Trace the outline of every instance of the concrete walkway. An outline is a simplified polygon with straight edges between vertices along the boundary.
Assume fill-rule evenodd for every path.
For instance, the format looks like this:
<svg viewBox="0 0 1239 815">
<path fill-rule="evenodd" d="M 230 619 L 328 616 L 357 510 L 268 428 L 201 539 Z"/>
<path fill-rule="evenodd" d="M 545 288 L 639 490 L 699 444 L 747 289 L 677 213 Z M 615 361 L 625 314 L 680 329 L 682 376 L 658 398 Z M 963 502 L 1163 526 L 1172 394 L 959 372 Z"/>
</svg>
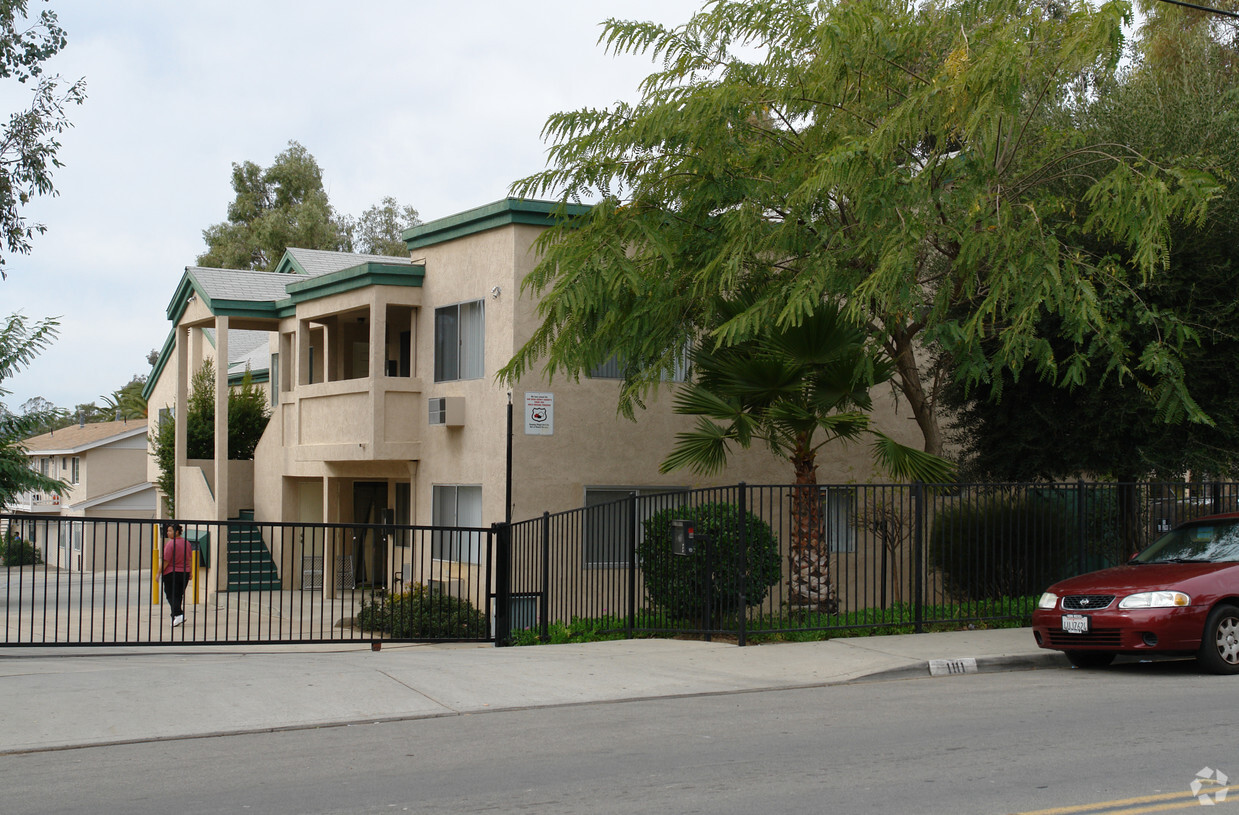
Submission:
<svg viewBox="0 0 1239 815">
<path fill-rule="evenodd" d="M 956 672 L 1012 670 L 1068 666 L 1064 656 L 1037 648 L 1029 628 L 868 637 L 739 647 L 731 644 L 655 639 L 513 648 L 467 645 L 385 645 L 380 652 L 356 645 L 233 647 L 27 648 L 0 649 L 0 694 L 5 711 L 5 726 L 0 729 L 0 754 L 107 744 L 441 716 L 560 705 L 829 685 L 865 679 L 949 676 Z"/>
</svg>

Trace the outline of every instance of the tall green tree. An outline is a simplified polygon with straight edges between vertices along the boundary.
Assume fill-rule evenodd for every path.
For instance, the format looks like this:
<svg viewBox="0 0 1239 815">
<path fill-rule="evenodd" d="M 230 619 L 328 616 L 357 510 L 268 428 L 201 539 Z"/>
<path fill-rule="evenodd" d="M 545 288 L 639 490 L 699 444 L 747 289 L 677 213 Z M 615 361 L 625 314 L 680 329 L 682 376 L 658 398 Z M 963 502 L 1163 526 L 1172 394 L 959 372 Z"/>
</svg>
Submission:
<svg viewBox="0 0 1239 815">
<path fill-rule="evenodd" d="M 210 226 L 202 233 L 209 250 L 197 258 L 198 266 L 269 271 L 275 267 L 288 247 L 335 250 L 343 249 L 344 234 L 323 186 L 321 169 L 312 155 L 298 142 L 290 141 L 287 148 L 277 156 L 270 167 L 263 168 L 250 161 L 232 165 L 232 187 L 236 196 L 228 208 L 227 221 Z"/>
<path fill-rule="evenodd" d="M 5 249 L 10 253 L 29 254 L 34 234 L 45 233 L 46 225 L 29 221 L 21 210 L 35 197 L 56 194 L 52 179 L 53 170 L 62 166 L 57 156 L 60 146 L 57 136 L 72 126 L 67 117 L 67 108 L 85 101 L 85 80 L 80 78 L 66 87 L 60 75 L 46 75 L 42 65 L 65 47 L 67 38 L 54 11 L 44 9 L 31 20 L 28 0 L 1 0 L 0 5 L 0 79 L 11 79 L 32 89 L 29 106 L 13 113 L 0 131 L 0 231 Z M 0 279 L 6 276 L 4 255 L 0 253 Z"/>
<path fill-rule="evenodd" d="M 197 264 L 204 267 L 273 271 L 288 247 L 399 256 L 408 256 L 401 231 L 420 222 L 416 208 L 401 205 L 390 195 L 355 218 L 338 213 L 329 201 L 322 179 L 322 171 L 315 158 L 299 143 L 292 140 L 267 169 L 249 161 L 232 165 L 232 187 L 236 196 L 228 209 L 227 221 L 209 226 L 203 233 L 208 250 L 197 258 Z"/>
<path fill-rule="evenodd" d="M 1196 476 L 1231 477 L 1239 475 L 1239 371 L 1234 363 L 1239 356 L 1239 255 L 1239 113 L 1239 61 L 1236 57 L 1234 27 L 1210 27 L 1201 12 L 1165 7 L 1154 12 L 1133 45 L 1129 67 L 1103 84 L 1077 120 L 1097 141 L 1123 143 L 1158 162 L 1191 162 L 1227 181 L 1203 224 L 1171 219 L 1169 248 L 1161 271 L 1141 292 L 1144 310 L 1175 315 L 1192 329 L 1196 339 L 1180 351 L 1186 386 L 1211 423 L 1168 422 L 1160 406 L 1146 398 L 1141 378 L 1109 375 L 1103 370 L 1088 371 L 1081 382 L 1069 390 L 1047 387 L 1035 377 L 996 376 L 996 388 L 970 389 L 958 382 L 944 394 L 959 416 L 960 442 L 975 475 L 1022 479 L 1104 475 L 1126 482 L 1149 477 L 1179 478 L 1189 470 Z M 1141 320 L 1141 312 L 1130 308 L 1123 315 L 1131 335 L 1147 343 L 1156 340 L 1157 324 Z M 1046 341 L 1063 353 L 1070 350 L 1048 315 L 1039 327 Z M 1084 244 L 1093 253 L 1124 257 L 1124 247 L 1094 239 Z"/>
<path fill-rule="evenodd" d="M 645 79 L 637 103 L 554 114 L 543 129 L 552 144 L 548 169 L 514 184 L 514 194 L 596 202 L 585 215 L 567 217 L 540 237 L 543 258 L 524 286 L 540 297 L 541 325 L 502 372 L 510 380 L 537 366 L 575 376 L 617 352 L 630 364 L 619 407 L 629 414 L 690 340 L 729 345 L 760 335 L 768 326 L 794 327 L 825 302 L 842 302 L 894 363 L 896 383 L 933 454 L 943 450 L 934 371 L 925 365 L 936 351 L 949 352 L 968 381 L 985 383 L 999 370 L 1029 371 L 1058 384 L 1078 383 L 1093 367 L 1140 379 L 1159 408 L 1203 421 L 1207 418 L 1184 386 L 1182 351 L 1196 333 L 1177 316 L 1142 306 L 1141 291 L 1164 266 L 1171 220 L 1199 224 L 1217 187 L 1211 177 L 1192 168 L 1152 160 L 1121 144 L 1091 142 L 1061 114 L 1087 96 L 1090 79 L 1115 72 L 1128 4 L 983 0 L 805 2 L 801 0 L 720 0 L 678 27 L 610 20 L 600 38 L 614 53 L 646 53 L 665 66 Z M 738 289 L 756 278 L 763 294 L 742 314 L 721 322 L 710 311 L 716 292 Z M 1125 249 L 1123 257 L 1082 252 L 1080 235 L 1095 235 Z M 1046 313 L 1057 319 L 1068 349 L 1057 351 L 1036 331 Z M 1136 339 L 1126 329 L 1128 313 L 1159 329 L 1153 340 Z M 1084 200 L 1062 196 L 1062 177 L 1084 179 Z"/>
<path fill-rule="evenodd" d="M 22 446 L 25 439 L 38 433 L 40 425 L 48 419 L 45 410 L 16 414 L 0 409 L 0 507 L 4 507 L 16 494 L 29 490 L 61 493 L 67 486 L 61 481 L 44 476 L 34 470 Z M 32 322 L 19 313 L 10 317 L 0 332 L 0 398 L 10 394 L 2 384 L 30 364 L 34 357 L 51 343 L 57 333 L 58 323 L 51 319 Z"/>
<path fill-rule="evenodd" d="M 344 224 L 347 251 L 369 254 L 407 257 L 408 249 L 402 238 L 403 231 L 421 223 L 418 211 L 412 206 L 402 206 L 394 197 L 386 196 L 380 203 L 366 209 L 359 218 L 345 217 Z"/>
<path fill-rule="evenodd" d="M 775 329 L 746 341 L 718 348 L 700 347 L 693 353 L 693 382 L 675 394 L 675 412 L 699 417 L 696 427 L 677 435 L 677 443 L 660 468 L 665 472 L 684 467 L 709 475 L 723 469 L 733 445 L 744 449 L 759 440 L 793 468 L 795 484 L 791 497 L 791 555 L 788 598 L 796 606 L 829 612 L 837 611 L 837 600 L 830 576 L 829 550 L 823 538 L 822 499 L 817 484 L 817 453 L 827 444 L 871 438 L 874 458 L 894 478 L 942 483 L 953 476 L 953 466 L 938 457 L 900 445 L 870 426 L 871 388 L 890 380 L 894 369 L 887 359 L 874 360 L 866 348 L 866 333 L 843 318 L 835 307 L 822 305 L 797 325 Z M 727 300 L 718 309 L 723 320 L 740 313 L 752 303 L 750 297 Z"/>
</svg>

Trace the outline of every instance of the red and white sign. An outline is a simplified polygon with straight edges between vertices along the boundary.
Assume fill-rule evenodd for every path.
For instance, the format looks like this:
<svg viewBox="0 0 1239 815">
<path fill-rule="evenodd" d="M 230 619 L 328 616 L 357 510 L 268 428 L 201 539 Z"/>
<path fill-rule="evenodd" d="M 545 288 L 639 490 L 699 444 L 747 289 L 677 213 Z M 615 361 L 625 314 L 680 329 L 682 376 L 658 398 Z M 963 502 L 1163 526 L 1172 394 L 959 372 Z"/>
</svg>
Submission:
<svg viewBox="0 0 1239 815">
<path fill-rule="evenodd" d="M 554 423 L 554 397 L 552 393 L 525 393 L 525 435 L 553 435 Z"/>
</svg>

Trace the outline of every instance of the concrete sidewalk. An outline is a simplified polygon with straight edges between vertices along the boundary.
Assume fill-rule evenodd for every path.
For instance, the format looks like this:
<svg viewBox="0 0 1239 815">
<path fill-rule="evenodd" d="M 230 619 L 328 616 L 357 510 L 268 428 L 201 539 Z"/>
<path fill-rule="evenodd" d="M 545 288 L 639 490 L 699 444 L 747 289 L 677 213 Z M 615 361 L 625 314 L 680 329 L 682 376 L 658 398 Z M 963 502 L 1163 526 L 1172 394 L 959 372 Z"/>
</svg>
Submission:
<svg viewBox="0 0 1239 815">
<path fill-rule="evenodd" d="M 386 645 L 377 653 L 364 646 L 308 646 L 72 649 L 26 648 L 0 650 L 0 691 L 6 722 L 0 733 L 0 753 L 417 718 L 572 704 L 829 685 L 864 679 L 913 677 L 973 670 L 988 671 L 1067 666 L 1062 655 L 1036 648 L 1029 628 L 839 639 L 820 642 L 748 646 L 695 641 L 652 639 L 512 648 L 470 645 Z"/>
</svg>

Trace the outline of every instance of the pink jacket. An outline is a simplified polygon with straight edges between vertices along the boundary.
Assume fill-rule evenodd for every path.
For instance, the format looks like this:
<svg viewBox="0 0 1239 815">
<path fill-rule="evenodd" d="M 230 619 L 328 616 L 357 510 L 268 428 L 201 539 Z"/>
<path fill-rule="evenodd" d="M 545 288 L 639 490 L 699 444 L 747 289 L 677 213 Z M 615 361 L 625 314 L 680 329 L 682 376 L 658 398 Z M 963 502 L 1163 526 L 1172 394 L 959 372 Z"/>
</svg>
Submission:
<svg viewBox="0 0 1239 815">
<path fill-rule="evenodd" d="M 172 572 L 191 572 L 192 547 L 184 537 L 178 536 L 171 539 L 165 540 L 162 553 L 163 563 L 162 574 L 168 574 Z"/>
</svg>

